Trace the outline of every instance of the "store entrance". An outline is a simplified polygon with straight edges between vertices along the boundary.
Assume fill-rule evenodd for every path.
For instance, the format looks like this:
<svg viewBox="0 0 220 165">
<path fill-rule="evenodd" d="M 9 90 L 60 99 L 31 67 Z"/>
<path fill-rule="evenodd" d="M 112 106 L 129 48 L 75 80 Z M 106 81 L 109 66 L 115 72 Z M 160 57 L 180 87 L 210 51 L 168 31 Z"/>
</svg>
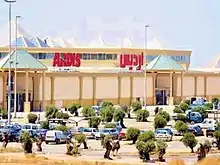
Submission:
<svg viewBox="0 0 220 165">
<path fill-rule="evenodd" d="M 17 101 L 16 108 L 17 106 L 16 111 L 17 112 L 24 112 L 24 107 L 25 97 L 25 93 L 17 93 L 17 99 L 16 99 Z M 13 92 L 11 95 L 11 112 L 14 112 L 14 100 L 15 96 L 14 98 L 15 94 Z M 29 92 L 29 99 L 28 97 L 30 104 L 31 102 L 31 109 L 33 109 L 32 98 L 31 100 L 31 95 Z M 6 98 L 7 102 L 7 108 L 8 106 L 8 94 Z"/>
<path fill-rule="evenodd" d="M 168 91 L 166 90 L 157 90 L 155 91 L 156 95 L 156 105 L 168 105 Z"/>
</svg>

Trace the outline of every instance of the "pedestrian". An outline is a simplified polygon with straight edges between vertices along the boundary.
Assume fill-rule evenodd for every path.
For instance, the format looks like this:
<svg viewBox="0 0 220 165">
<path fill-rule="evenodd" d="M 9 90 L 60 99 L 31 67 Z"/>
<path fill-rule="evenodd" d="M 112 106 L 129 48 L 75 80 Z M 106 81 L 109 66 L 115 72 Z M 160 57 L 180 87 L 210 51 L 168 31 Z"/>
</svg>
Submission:
<svg viewBox="0 0 220 165">
<path fill-rule="evenodd" d="M 36 146 L 37 144 L 37 150 L 38 152 L 42 152 L 42 146 L 43 138 L 41 134 L 40 135 L 37 139 Z"/>
<path fill-rule="evenodd" d="M 3 132 L 2 135 L 2 140 L 3 142 L 2 147 L 5 148 L 7 147 L 8 141 L 8 133 L 7 132 Z"/>
<path fill-rule="evenodd" d="M 111 159 L 110 154 L 112 150 L 112 140 L 113 139 L 109 138 L 105 140 L 105 146 L 106 150 L 104 156 L 105 160 L 106 159 L 112 160 L 112 157 Z"/>
</svg>

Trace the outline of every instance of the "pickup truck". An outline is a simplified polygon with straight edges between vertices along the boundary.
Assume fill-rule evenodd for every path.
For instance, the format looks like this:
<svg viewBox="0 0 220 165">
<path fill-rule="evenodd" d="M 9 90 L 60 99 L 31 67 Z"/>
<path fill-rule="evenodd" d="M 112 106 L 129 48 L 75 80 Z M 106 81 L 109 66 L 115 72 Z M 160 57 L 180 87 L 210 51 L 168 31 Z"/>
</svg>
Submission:
<svg viewBox="0 0 220 165">
<path fill-rule="evenodd" d="M 203 122 L 203 118 L 201 114 L 198 112 L 193 112 L 189 110 L 185 113 L 187 114 L 184 113 L 182 114 L 186 116 L 188 121 L 192 124 L 196 123 L 200 123 Z M 179 114 L 175 113 L 174 112 L 173 116 L 172 116 L 175 121 L 178 119 L 177 116 Z"/>
<path fill-rule="evenodd" d="M 217 123 L 217 121 L 213 119 L 205 118 L 207 119 L 203 119 L 205 120 L 201 123 L 197 123 L 194 125 L 197 125 L 201 127 L 202 129 L 206 129 L 210 127 L 215 127 Z"/>
</svg>

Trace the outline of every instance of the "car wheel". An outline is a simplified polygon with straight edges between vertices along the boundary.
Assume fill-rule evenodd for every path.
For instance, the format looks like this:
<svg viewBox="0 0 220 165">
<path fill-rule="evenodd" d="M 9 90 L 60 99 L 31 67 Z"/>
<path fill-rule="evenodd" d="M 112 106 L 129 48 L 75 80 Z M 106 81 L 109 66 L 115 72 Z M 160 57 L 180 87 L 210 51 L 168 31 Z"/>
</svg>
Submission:
<svg viewBox="0 0 220 165">
<path fill-rule="evenodd" d="M 46 141 L 44 142 L 47 144 L 50 142 Z"/>
<path fill-rule="evenodd" d="M 217 142 L 213 142 L 212 145 L 214 148 L 217 148 Z"/>
<path fill-rule="evenodd" d="M 59 138 L 58 140 L 57 138 L 55 142 L 57 143 L 55 144 L 57 144 L 61 143 L 60 142 Z"/>
</svg>

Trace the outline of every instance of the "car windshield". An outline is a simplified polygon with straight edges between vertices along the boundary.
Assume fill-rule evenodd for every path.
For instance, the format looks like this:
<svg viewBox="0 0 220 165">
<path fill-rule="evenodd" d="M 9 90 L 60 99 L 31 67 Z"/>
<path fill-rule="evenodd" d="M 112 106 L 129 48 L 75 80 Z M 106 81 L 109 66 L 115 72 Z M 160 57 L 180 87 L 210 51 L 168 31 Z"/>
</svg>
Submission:
<svg viewBox="0 0 220 165">
<path fill-rule="evenodd" d="M 102 130 L 103 133 L 109 133 L 109 130 L 107 129 Z"/>
<path fill-rule="evenodd" d="M 86 128 L 82 131 L 85 132 L 92 132 L 92 130 L 88 128 Z"/>
<path fill-rule="evenodd" d="M 26 129 L 31 129 L 31 126 L 29 125 L 23 125 L 23 127 L 21 128 Z"/>
</svg>

